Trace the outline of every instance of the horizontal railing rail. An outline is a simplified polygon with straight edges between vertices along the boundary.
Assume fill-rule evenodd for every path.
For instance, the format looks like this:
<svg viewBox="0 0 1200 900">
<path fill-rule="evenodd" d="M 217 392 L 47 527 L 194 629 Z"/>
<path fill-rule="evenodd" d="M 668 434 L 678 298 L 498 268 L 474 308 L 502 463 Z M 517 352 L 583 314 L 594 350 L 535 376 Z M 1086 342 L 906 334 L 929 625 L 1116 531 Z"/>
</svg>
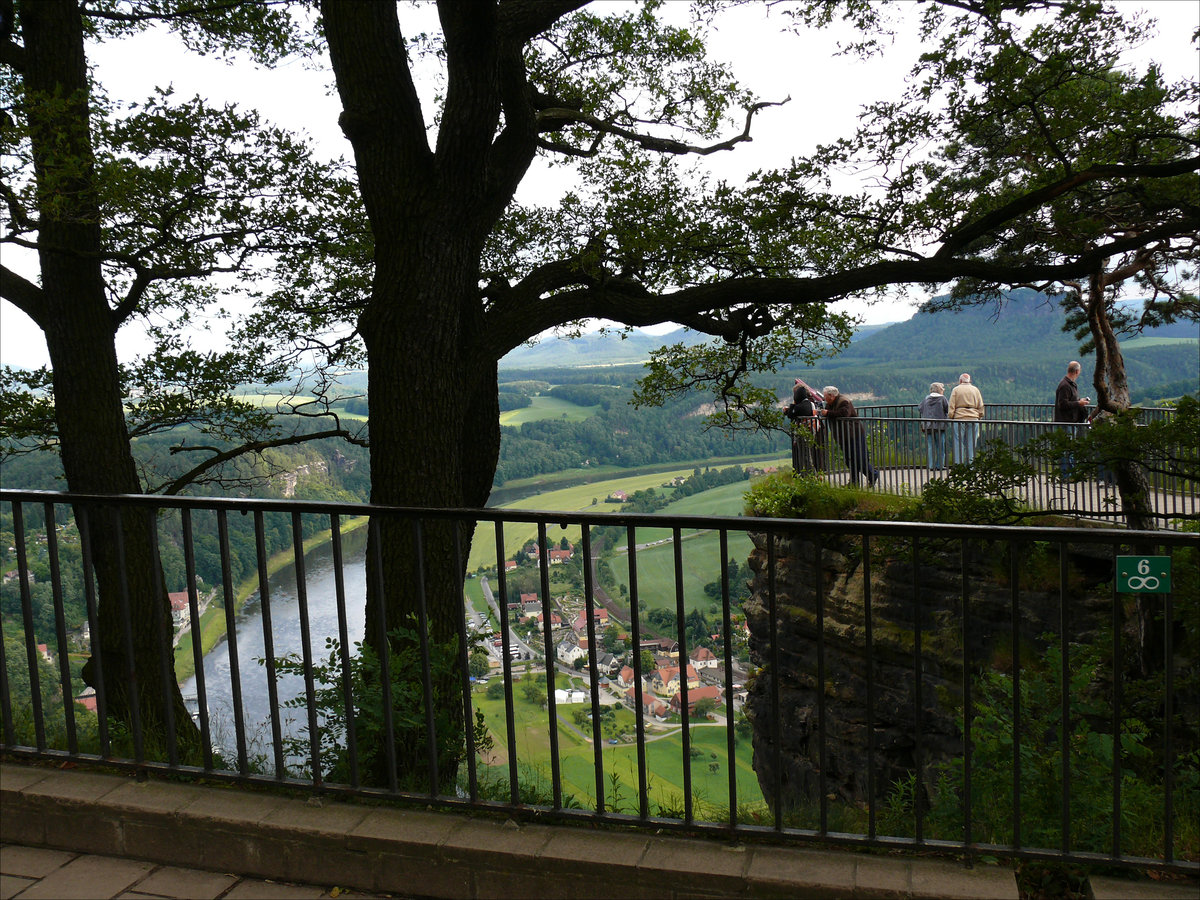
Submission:
<svg viewBox="0 0 1200 900">
<path fill-rule="evenodd" d="M 559 819 L 790 841 L 1199 872 L 1196 674 L 1198 535 L 1175 532 L 483 509 L 429 509 L 298 501 L 88 495 L 2 490 L 0 520 L 16 565 L 4 574 L 0 653 L 0 750 L 10 755 Z M 139 556 L 128 543 L 134 521 L 148 522 L 161 567 L 154 581 L 175 611 L 153 648 L 163 677 L 191 667 L 179 683 L 200 737 L 198 755 L 142 724 L 166 716 L 109 716 L 116 685 L 102 658 L 146 632 L 131 615 L 129 590 L 108 594 L 97 583 L 98 554 L 113 553 L 128 569 Z M 416 632 L 417 653 L 384 655 L 373 668 L 363 662 L 367 584 L 383 593 L 382 570 L 366 556 L 402 522 L 419 559 L 406 583 L 385 586 L 420 598 L 420 618 L 402 624 Z M 448 603 L 458 625 L 452 654 L 440 657 L 425 623 Z M 418 771 L 405 771 L 396 736 L 406 727 L 429 744 Z M 448 596 L 428 574 L 448 559 L 460 576 Z M 475 531 L 469 545 L 437 543 L 448 522 Z M 441 770 L 448 746 L 459 765 L 452 783 Z M 216 624 L 226 629 L 214 648 L 198 638 Z M 102 637 L 99 623 L 115 613 L 119 634 Z M 451 658 L 451 689 L 436 669 Z M 94 663 L 86 686 L 79 670 L 89 656 Z M 240 580 L 258 589 L 243 605 Z"/>
<path fill-rule="evenodd" d="M 1112 470 L 1102 467 L 1091 477 L 1077 476 L 1059 460 L 1029 452 L 1026 447 L 1038 437 L 1068 427 L 1084 429 L 1094 426 L 1066 426 L 1043 421 L 983 419 L 962 424 L 972 430 L 969 446 L 958 438 L 958 423 L 947 420 L 921 422 L 920 418 L 863 416 L 856 420 L 865 434 L 866 463 L 879 474 L 876 488 L 892 492 L 920 492 L 932 479 L 943 477 L 951 465 L 968 462 L 989 442 L 997 440 L 1015 451 L 1033 468 L 1033 475 L 1013 488 L 1010 497 L 1031 509 L 1121 522 L 1124 513 Z M 1179 460 L 1189 461 L 1193 470 L 1200 448 L 1179 446 L 1163 456 L 1145 459 L 1151 511 L 1164 527 L 1177 527 L 1200 514 L 1200 482 L 1174 474 Z M 845 421 L 829 423 L 822 420 L 815 440 L 816 453 L 797 447 L 792 460 L 798 471 L 818 472 L 834 483 L 868 484 L 865 464 L 851 465 L 862 452 L 854 440 L 846 438 Z M 794 429 L 801 435 L 808 429 L 805 422 L 798 422 Z M 921 426 L 937 428 L 925 434 Z"/>
<path fill-rule="evenodd" d="M 989 419 L 993 421 L 1019 421 L 1052 422 L 1054 415 L 1054 403 L 995 403 L 987 402 L 985 407 Z M 856 407 L 860 416 L 886 418 L 919 418 L 919 403 L 911 404 L 889 404 L 861 405 Z M 1170 419 L 1176 411 L 1170 407 L 1133 407 L 1143 423 Z"/>
</svg>

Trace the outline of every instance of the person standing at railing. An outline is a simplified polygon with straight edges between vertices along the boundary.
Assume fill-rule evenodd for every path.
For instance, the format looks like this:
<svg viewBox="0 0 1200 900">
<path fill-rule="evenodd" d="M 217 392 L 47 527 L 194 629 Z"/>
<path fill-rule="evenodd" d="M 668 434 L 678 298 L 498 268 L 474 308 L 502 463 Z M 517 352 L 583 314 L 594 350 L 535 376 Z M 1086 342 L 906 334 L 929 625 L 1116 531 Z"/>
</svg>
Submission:
<svg viewBox="0 0 1200 900">
<path fill-rule="evenodd" d="M 841 395 L 836 386 L 825 386 L 824 391 L 825 409 L 817 411 L 824 418 L 834 439 L 841 449 L 850 473 L 850 484 L 857 486 L 860 478 L 865 476 L 869 485 L 874 487 L 880 475 L 870 462 L 865 430 L 850 399 Z"/>
<path fill-rule="evenodd" d="M 793 467 L 796 473 L 819 472 L 825 468 L 824 434 L 823 423 L 817 414 L 818 404 L 823 404 L 819 394 L 799 378 L 795 378 L 793 390 L 793 402 L 784 408 L 785 415 L 793 422 L 794 432 L 791 437 Z"/>
<path fill-rule="evenodd" d="M 1081 364 L 1077 361 L 1070 361 L 1066 373 L 1058 385 L 1055 392 L 1054 422 L 1059 424 L 1074 440 L 1079 428 L 1088 420 L 1087 408 L 1090 402 L 1090 397 L 1080 398 L 1077 383 L 1081 370 Z M 1060 470 L 1063 480 L 1069 479 L 1073 473 L 1074 463 L 1074 454 L 1068 450 L 1060 459 Z"/>
<path fill-rule="evenodd" d="M 971 376 L 967 373 L 962 373 L 959 378 L 959 382 L 951 392 L 948 402 L 948 416 L 952 423 L 954 458 L 955 464 L 970 464 L 975 456 L 975 446 L 979 430 L 979 421 L 984 417 L 985 407 L 981 393 L 978 388 L 971 383 Z"/>
<path fill-rule="evenodd" d="M 930 470 L 938 471 L 946 468 L 945 442 L 949 405 L 944 393 L 944 383 L 935 382 L 930 385 L 930 392 L 919 406 L 920 430 L 926 436 L 927 452 L 927 465 Z"/>
</svg>

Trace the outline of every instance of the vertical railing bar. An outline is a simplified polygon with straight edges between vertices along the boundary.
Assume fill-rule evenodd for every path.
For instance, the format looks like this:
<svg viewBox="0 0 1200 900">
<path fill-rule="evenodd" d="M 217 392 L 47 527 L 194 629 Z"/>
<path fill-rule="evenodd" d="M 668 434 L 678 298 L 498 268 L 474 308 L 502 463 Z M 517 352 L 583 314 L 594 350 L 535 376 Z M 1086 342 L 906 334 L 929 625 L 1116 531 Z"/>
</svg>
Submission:
<svg viewBox="0 0 1200 900">
<path fill-rule="evenodd" d="M 267 572 L 267 558 L 263 512 L 255 509 L 254 519 L 257 570 L 264 641 L 264 661 L 267 672 L 267 684 L 276 779 L 283 780 L 285 776 L 285 762 L 283 754 L 276 671 L 273 642 L 273 628 L 271 618 L 269 582 Z"/>
<path fill-rule="evenodd" d="M 226 509 L 217 509 L 218 538 L 221 562 L 223 599 L 230 670 L 231 696 L 234 716 L 236 748 L 239 774 L 244 777 L 249 774 L 249 768 L 238 649 L 236 613 L 236 595 L 234 591 L 227 514 Z"/>
<path fill-rule="evenodd" d="M 17 554 L 19 589 L 24 630 L 26 657 L 30 688 L 30 701 L 34 722 L 35 744 L 39 752 L 45 752 L 46 743 L 41 696 L 40 675 L 37 664 L 36 637 L 33 620 L 31 589 L 29 585 L 29 576 L 23 508 L 23 503 L 13 502 L 14 534 Z"/>
<path fill-rule="evenodd" d="M 726 742 L 729 809 L 729 827 L 736 830 L 738 824 L 735 713 L 733 687 L 731 601 L 729 578 L 729 566 L 728 531 L 723 526 L 719 532 L 719 549 L 721 560 L 721 576 L 723 643 L 723 661 L 725 677 Z"/>
<path fill-rule="evenodd" d="M 1164 732 L 1163 740 L 1164 780 L 1164 844 L 1163 857 L 1166 862 L 1174 862 L 1173 814 L 1174 762 L 1173 731 L 1174 679 L 1173 638 L 1173 592 L 1169 591 L 1164 594 Z M 1173 563 L 1173 547 L 1169 545 L 1165 548 L 1169 558 L 1169 564 Z"/>
<path fill-rule="evenodd" d="M 676 617 L 676 638 L 678 642 L 678 653 L 677 658 L 680 689 L 679 694 L 680 706 L 682 758 L 682 769 L 684 800 L 684 821 L 690 825 L 693 820 L 693 808 L 691 766 L 691 736 L 689 730 L 690 723 L 688 680 L 689 655 L 686 639 L 683 582 L 682 536 L 680 527 L 675 526 L 672 530 Z"/>
<path fill-rule="evenodd" d="M 1020 753 L 1021 708 L 1019 590 L 1019 579 L 1018 556 L 1016 542 L 1010 539 L 1009 544 L 1009 563 L 1012 655 L 1012 710 L 1013 732 L 1012 736 L 1013 754 L 1012 808 L 1013 828 L 1013 847 L 1019 849 L 1021 845 L 1021 831 L 1020 810 L 1021 806 L 1020 785 L 1021 776 Z"/>
<path fill-rule="evenodd" d="M 342 685 L 342 700 L 345 712 L 345 724 L 350 785 L 354 788 L 360 787 L 357 741 L 356 713 L 350 652 L 344 576 L 344 563 L 340 515 L 336 512 L 330 514 L 331 541 L 336 608 L 338 621 L 338 655 L 340 664 Z"/>
<path fill-rule="evenodd" d="M 466 758 L 468 777 L 468 796 L 471 802 L 478 802 L 479 796 L 477 761 L 477 749 L 470 669 L 470 653 L 466 626 L 467 604 L 465 592 L 464 564 L 461 537 L 465 524 L 451 519 L 453 531 L 454 576 L 456 581 L 456 596 L 461 605 L 457 621 L 460 651 L 461 688 L 463 693 L 464 734 L 466 742 Z"/>
<path fill-rule="evenodd" d="M 515 730 L 515 713 L 513 693 L 509 618 L 507 608 L 507 584 L 505 568 L 506 559 L 502 520 L 496 519 L 495 524 L 495 541 L 499 598 L 494 597 L 502 643 L 502 664 L 504 676 L 505 701 L 506 741 L 508 758 L 510 803 L 516 807 L 520 801 Z M 526 673 L 530 670 L 527 664 Z"/>
<path fill-rule="evenodd" d="M 553 804 L 555 811 L 562 808 L 561 763 L 559 756 L 559 748 L 556 699 L 554 695 L 555 687 L 555 653 L 553 645 L 550 614 L 545 614 L 543 618 L 543 639 L 545 659 L 547 706 L 547 720 L 550 744 Z M 539 559 L 540 588 L 544 613 L 548 613 L 550 604 L 549 573 L 546 527 L 545 521 L 539 521 L 537 527 Z"/>
<path fill-rule="evenodd" d="M 769 642 L 771 722 L 773 763 L 772 785 L 774 800 L 774 828 L 778 832 L 783 830 L 782 758 L 782 736 L 780 690 L 780 657 L 778 636 L 775 533 L 769 530 L 765 534 L 767 546 Z M 820 588 L 819 582 L 816 587 L 819 594 Z M 819 572 L 819 561 L 815 568 Z M 820 549 L 816 551 L 819 560 Z"/>
<path fill-rule="evenodd" d="M 65 627 L 65 617 L 54 503 L 45 501 L 44 508 L 47 539 L 47 548 L 50 564 L 52 596 L 55 618 L 56 645 L 58 652 L 60 683 L 63 696 L 63 706 L 69 754 L 78 754 L 78 744 L 74 708 L 74 690 L 72 685 Z"/>
<path fill-rule="evenodd" d="M 90 673 L 94 683 L 97 711 L 98 733 L 102 758 L 111 756 L 111 744 L 108 723 L 103 657 L 98 620 L 98 609 L 91 542 L 89 513 L 86 505 L 78 504 L 73 508 L 80 537 L 82 578 L 89 631 L 89 648 L 92 663 Z"/>
<path fill-rule="evenodd" d="M 0 745 L 7 748 L 16 746 L 17 738 L 12 712 L 12 707 L 8 674 L 7 656 L 4 650 L 4 632 L 3 617 L 0 615 L 0 727 L 2 734 Z"/>
<path fill-rule="evenodd" d="M 1121 835 L 1120 830 L 1120 810 L 1121 724 L 1122 650 L 1121 609 L 1117 591 L 1118 579 L 1114 577 L 1112 583 L 1113 686 L 1112 736 L 1112 857 L 1120 856 Z M 1114 557 L 1119 553 L 1114 546 Z"/>
<path fill-rule="evenodd" d="M 960 555 L 960 577 L 962 609 L 963 685 L 963 765 L 964 781 L 963 804 L 964 844 L 969 848 L 973 842 L 972 806 L 973 802 L 972 767 L 973 748 L 971 736 L 972 724 L 972 679 L 971 636 L 973 632 L 970 626 L 969 588 L 967 542 L 964 537 L 959 543 Z"/>
<path fill-rule="evenodd" d="M 923 610 L 920 594 L 920 538 L 914 534 L 912 541 L 912 571 L 913 649 L 914 692 L 913 697 L 914 711 L 914 766 L 917 773 L 916 789 L 914 795 L 915 838 L 918 843 L 924 842 L 923 776 L 922 778 L 923 761 L 923 685 L 922 642 Z"/>
<path fill-rule="evenodd" d="M 875 699 L 875 667 L 872 595 L 872 558 L 870 536 L 863 535 L 863 572 L 864 628 L 866 676 L 867 788 L 868 820 L 868 839 L 873 842 L 876 838 L 877 820 L 874 705 Z"/>
<path fill-rule="evenodd" d="M 416 569 L 416 588 L 417 592 L 419 649 L 423 676 L 422 680 L 426 723 L 427 772 L 429 779 L 429 796 L 436 799 L 440 790 L 440 775 L 437 751 L 437 742 L 431 654 L 423 531 L 423 520 L 414 517 L 411 521 Z"/>
<path fill-rule="evenodd" d="M 1071 695 L 1069 624 L 1069 606 L 1066 588 L 1069 576 L 1066 544 L 1058 543 L 1059 559 L 1060 653 L 1060 671 L 1061 699 L 1060 703 L 1061 733 L 1060 739 L 1062 792 L 1061 805 L 1061 852 L 1069 855 L 1071 842 L 1070 827 L 1070 757 L 1072 725 L 1070 703 Z"/>
<path fill-rule="evenodd" d="M 818 781 L 819 799 L 818 803 L 819 833 L 824 836 L 828 831 L 828 791 L 826 770 L 827 766 L 827 741 L 825 690 L 825 614 L 822 590 L 815 597 L 816 622 L 817 686 L 818 752 Z"/>
<path fill-rule="evenodd" d="M 303 664 L 307 719 L 309 732 L 309 751 L 313 794 L 317 795 L 321 793 L 323 782 L 321 762 L 320 734 L 317 715 L 313 663 L 312 641 L 308 609 L 306 568 L 304 554 L 304 540 L 301 513 L 293 510 L 291 517 L 293 549 L 299 622 L 301 635 L 301 653 Z"/>
<path fill-rule="evenodd" d="M 591 689 L 590 696 L 592 714 L 593 756 L 596 796 L 596 813 L 603 814 L 606 808 L 604 795 L 602 734 L 599 698 L 599 677 L 597 657 L 594 608 L 595 610 L 593 580 L 590 565 L 584 565 L 584 597 L 587 635 L 589 644 L 588 657 Z M 590 537 L 585 525 L 582 530 L 581 549 L 585 559 L 590 560 Z M 549 603 L 543 603 L 543 620 L 549 624 L 551 614 Z"/>
<path fill-rule="evenodd" d="M 188 607 L 194 672 L 197 694 L 197 715 L 200 729 L 203 764 L 206 771 L 213 771 L 213 762 L 203 663 L 202 628 L 200 618 L 198 592 L 196 586 L 196 572 L 191 508 L 184 507 L 180 510 L 184 549 L 185 575 L 187 581 Z"/>
<path fill-rule="evenodd" d="M 169 652 L 172 645 L 172 636 L 170 630 L 170 609 L 163 577 L 158 537 L 157 520 L 158 508 L 146 508 L 146 523 L 151 553 L 150 557 L 153 604 L 157 637 L 159 667 L 163 698 L 163 719 L 169 764 L 173 769 L 179 765 L 178 744 L 175 723 L 175 712 L 172 699 L 177 691 L 172 689 L 175 684 L 173 657 Z"/>
<path fill-rule="evenodd" d="M 638 769 L 639 818 L 643 820 L 648 819 L 648 785 L 645 737 L 643 677 L 641 658 L 641 637 L 636 552 L 636 526 L 629 524 L 626 531 L 631 619 L 631 638 L 633 654 L 635 712 L 635 723 Z"/>
<path fill-rule="evenodd" d="M 127 563 L 125 551 L 123 519 L 119 508 L 112 507 L 113 517 L 116 523 L 114 530 L 114 540 L 118 578 L 119 610 L 123 629 L 124 647 L 126 662 L 127 688 L 128 705 L 133 733 L 135 750 L 135 760 L 139 765 L 145 762 L 144 734 L 142 729 L 140 705 L 141 701 L 138 676 L 135 662 L 130 607 L 129 588 L 126 567 Z"/>
<path fill-rule="evenodd" d="M 383 703 L 385 757 L 386 755 L 388 787 L 392 793 L 398 792 L 397 754 L 394 715 L 394 699 L 391 672 L 391 640 L 388 631 L 386 604 L 382 599 L 386 596 L 383 566 L 383 548 L 379 515 L 372 515 L 369 522 L 369 547 L 373 548 L 374 576 L 377 595 L 380 599 L 376 605 L 377 613 L 377 624 L 380 646 L 374 648 L 378 655 Z"/>
</svg>

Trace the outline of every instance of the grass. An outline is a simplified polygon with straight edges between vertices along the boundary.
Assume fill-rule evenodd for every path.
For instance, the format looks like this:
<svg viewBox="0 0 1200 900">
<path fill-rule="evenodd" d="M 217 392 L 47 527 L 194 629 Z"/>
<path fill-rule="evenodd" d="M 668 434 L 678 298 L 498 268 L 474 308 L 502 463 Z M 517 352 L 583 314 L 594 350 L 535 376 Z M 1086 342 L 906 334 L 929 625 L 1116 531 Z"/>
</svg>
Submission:
<svg viewBox="0 0 1200 900">
<path fill-rule="evenodd" d="M 691 762 L 692 793 L 699 818 L 720 820 L 729 806 L 726 736 L 724 728 L 710 723 L 692 727 L 692 746 L 697 752 Z M 586 807 L 595 805 L 595 767 L 593 745 L 567 724 L 578 705 L 558 705 L 558 730 L 560 775 L 563 793 L 572 795 Z M 648 782 L 647 789 L 652 806 L 674 810 L 683 808 L 683 748 L 681 731 L 676 725 L 672 733 L 651 739 L 646 744 Z M 551 757 L 545 710 L 526 701 L 518 689 L 514 691 L 514 718 L 517 759 L 520 770 L 537 773 L 548 787 L 551 782 Z M 636 744 L 623 742 L 615 745 L 603 744 L 602 752 L 606 805 L 623 812 L 637 812 L 638 776 Z M 483 710 L 495 742 L 494 777 L 507 778 L 507 738 L 503 700 L 490 700 L 480 691 L 471 698 L 478 709 Z M 752 767 L 750 742 L 739 740 L 734 747 L 738 805 L 765 803 Z M 633 732 L 634 714 L 624 707 L 617 710 L 618 724 Z M 590 724 L 581 729 L 590 736 Z"/>
<path fill-rule="evenodd" d="M 693 467 L 663 472 L 623 477 L 553 490 L 507 504 L 500 508 L 507 510 L 545 510 L 592 513 L 618 512 L 623 504 L 603 502 L 612 491 L 623 490 L 629 493 L 650 488 L 658 488 L 678 475 L 687 476 L 692 475 Z M 494 568 L 496 564 L 494 531 L 488 523 L 477 528 L 468 561 L 468 571 L 477 571 L 481 568 Z M 504 527 L 505 557 L 509 558 L 525 544 L 538 536 L 536 523 L 523 523 L 507 522 Z M 564 534 L 573 545 L 581 541 L 581 526 L 573 525 L 564 530 L 556 526 L 548 530 L 548 539 L 557 544 Z"/>
<path fill-rule="evenodd" d="M 505 411 L 500 414 L 500 425 L 505 426 L 516 426 L 529 422 L 553 418 L 576 422 L 586 420 L 600 410 L 599 406 L 581 406 L 556 397 L 538 395 L 533 397 L 531 406 L 516 410 Z"/>
</svg>

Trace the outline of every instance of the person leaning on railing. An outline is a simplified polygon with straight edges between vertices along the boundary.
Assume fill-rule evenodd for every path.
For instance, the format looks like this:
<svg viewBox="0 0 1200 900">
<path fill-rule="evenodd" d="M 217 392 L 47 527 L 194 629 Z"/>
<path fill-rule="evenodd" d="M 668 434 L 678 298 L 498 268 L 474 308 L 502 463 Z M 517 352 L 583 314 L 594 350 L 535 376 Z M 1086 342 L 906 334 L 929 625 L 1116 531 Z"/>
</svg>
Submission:
<svg viewBox="0 0 1200 900">
<path fill-rule="evenodd" d="M 975 446 L 979 430 L 979 421 L 984 418 L 985 408 L 981 393 L 971 382 L 971 376 L 967 373 L 962 373 L 959 378 L 959 382 L 951 392 L 948 403 L 948 418 L 953 422 L 952 427 L 954 451 L 954 460 L 956 464 L 970 464 L 975 456 Z"/>
<path fill-rule="evenodd" d="M 824 391 L 825 409 L 817 411 L 826 420 L 834 439 L 841 448 L 850 473 L 850 485 L 858 485 L 860 476 L 865 476 L 869 485 L 874 487 L 880 475 L 870 462 L 865 430 L 850 399 L 841 395 L 836 386 L 825 386 Z"/>
<path fill-rule="evenodd" d="M 819 395 L 800 378 L 795 378 L 793 390 L 793 402 L 784 407 L 785 415 L 792 421 L 794 430 L 791 439 L 793 468 L 796 473 L 819 472 L 825 468 L 825 450 L 822 442 L 824 437 L 821 419 L 817 416 L 817 409 L 824 404 Z"/>
<path fill-rule="evenodd" d="M 945 440 L 949 405 L 944 393 L 944 383 L 935 382 L 930 385 L 930 392 L 918 407 L 921 432 L 926 436 L 927 456 L 927 465 L 930 470 L 944 470 L 946 466 Z"/>
</svg>

